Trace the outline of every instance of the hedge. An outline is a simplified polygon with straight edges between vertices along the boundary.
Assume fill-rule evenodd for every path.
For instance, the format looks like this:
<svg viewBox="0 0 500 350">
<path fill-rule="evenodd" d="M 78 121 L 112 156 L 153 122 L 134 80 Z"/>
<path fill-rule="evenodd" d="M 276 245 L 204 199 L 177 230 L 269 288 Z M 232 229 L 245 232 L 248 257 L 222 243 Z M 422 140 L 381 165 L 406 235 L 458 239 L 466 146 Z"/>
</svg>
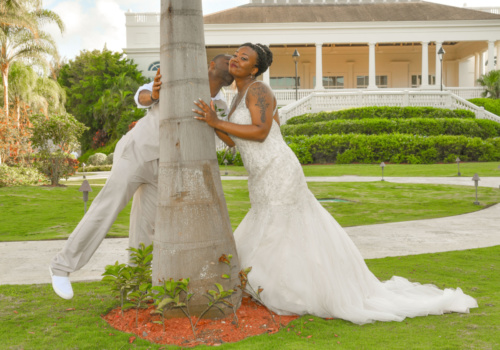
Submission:
<svg viewBox="0 0 500 350">
<path fill-rule="evenodd" d="M 424 136 L 403 134 L 369 135 L 346 134 L 343 135 L 289 136 L 284 138 L 297 156 L 302 164 L 315 163 L 333 163 L 346 164 L 355 162 L 364 163 L 376 163 L 384 161 L 395 163 L 428 164 L 439 162 L 454 162 L 457 156 L 463 161 L 500 161 L 500 137 L 484 140 L 477 137 L 473 138 L 462 136 L 451 136 L 445 135 L 428 137 Z"/>
<path fill-rule="evenodd" d="M 470 99 L 469 102 L 473 103 L 478 106 L 483 107 L 488 111 L 498 116 L 500 116 L 500 99 L 482 98 L 476 98 L 474 99 Z"/>
<path fill-rule="evenodd" d="M 458 109 L 456 110 L 443 109 L 430 107 L 365 107 L 336 111 L 314 113 L 310 113 L 294 117 L 289 119 L 286 124 L 294 125 L 298 124 L 318 122 L 340 119 L 354 119 L 377 118 L 391 119 L 412 118 L 475 118 L 475 114 L 471 111 Z"/>
<path fill-rule="evenodd" d="M 346 134 L 350 133 L 370 135 L 374 134 L 395 133 L 419 135 L 431 136 L 446 135 L 463 135 L 469 137 L 478 137 L 485 139 L 500 136 L 500 123 L 489 120 L 480 119 L 440 118 L 426 118 L 394 119 L 372 118 L 373 119 L 350 120 L 342 119 L 323 122 L 310 123 L 291 125 L 286 124 L 281 127 L 281 131 L 284 136 L 304 135 L 309 136 L 325 134 Z"/>
</svg>

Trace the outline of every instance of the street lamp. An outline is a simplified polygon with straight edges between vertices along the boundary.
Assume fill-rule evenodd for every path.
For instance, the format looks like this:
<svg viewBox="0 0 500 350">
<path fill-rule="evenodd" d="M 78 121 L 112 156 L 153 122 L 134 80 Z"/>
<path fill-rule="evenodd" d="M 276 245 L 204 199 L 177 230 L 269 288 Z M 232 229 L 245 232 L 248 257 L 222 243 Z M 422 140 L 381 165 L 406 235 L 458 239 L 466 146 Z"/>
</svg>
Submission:
<svg viewBox="0 0 500 350">
<path fill-rule="evenodd" d="M 461 175 L 459 167 L 459 162 L 461 161 L 458 156 L 456 159 L 458 170 L 458 176 L 462 176 Z"/>
<path fill-rule="evenodd" d="M 84 213 L 86 213 L 87 209 L 87 202 L 89 198 L 89 192 L 92 192 L 92 188 L 90 186 L 89 182 L 86 180 L 84 180 L 80 188 L 79 189 L 80 192 L 83 192 L 84 209 Z"/>
<path fill-rule="evenodd" d="M 385 164 L 384 162 L 381 162 L 380 166 L 382 171 L 382 177 L 381 181 L 385 181 L 384 178 L 384 174 L 383 176 L 384 172 Z"/>
<path fill-rule="evenodd" d="M 439 57 L 441 64 L 441 72 L 440 76 L 441 86 L 441 91 L 443 91 L 443 57 L 445 53 L 445 51 L 442 46 L 441 46 L 437 53 Z"/>
<path fill-rule="evenodd" d="M 472 204 L 478 205 L 480 204 L 478 200 L 478 183 L 480 180 L 480 179 L 477 173 L 475 173 L 472 179 L 473 180 L 475 184 L 476 196 L 475 202 Z"/>
<path fill-rule="evenodd" d="M 296 102 L 298 99 L 298 63 L 300 56 L 300 55 L 297 49 L 295 49 L 294 53 L 293 51 L 292 57 L 295 63 L 295 80 Z"/>
</svg>

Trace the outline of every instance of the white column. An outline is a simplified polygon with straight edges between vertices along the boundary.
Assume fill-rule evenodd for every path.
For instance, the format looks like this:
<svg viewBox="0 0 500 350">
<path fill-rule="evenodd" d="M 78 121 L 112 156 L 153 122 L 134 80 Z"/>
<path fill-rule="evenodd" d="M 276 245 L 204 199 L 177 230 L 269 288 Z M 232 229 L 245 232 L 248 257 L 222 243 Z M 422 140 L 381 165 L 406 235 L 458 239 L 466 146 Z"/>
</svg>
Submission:
<svg viewBox="0 0 500 350">
<path fill-rule="evenodd" d="M 488 61 L 487 72 L 493 71 L 495 67 L 494 63 L 495 53 L 495 42 L 493 41 L 489 41 L 488 44 Z"/>
<path fill-rule="evenodd" d="M 442 79 L 442 63 L 438 54 L 439 51 L 442 47 L 442 42 L 436 42 L 435 49 L 436 47 L 435 66 L 435 79 L 436 77 L 435 83 L 436 87 L 440 88 Z"/>
<path fill-rule="evenodd" d="M 324 89 L 323 82 L 323 68 L 322 51 L 322 47 L 323 43 L 316 43 L 316 79 L 315 88 L 316 90 L 320 90 Z"/>
<path fill-rule="evenodd" d="M 475 53 L 474 56 L 474 85 L 477 86 L 477 79 L 478 79 L 480 75 L 479 71 L 480 73 L 480 61 L 479 57 L 480 55 L 479 53 Z"/>
<path fill-rule="evenodd" d="M 429 61 L 428 58 L 428 42 L 422 42 L 422 69 L 421 73 L 422 79 L 421 84 L 421 88 L 427 88 L 429 87 L 428 80 L 429 71 L 428 66 Z"/>
<path fill-rule="evenodd" d="M 496 63 L 496 70 L 500 70 L 500 40 L 496 42 L 496 58 L 497 56 Z"/>
<path fill-rule="evenodd" d="M 376 79 L 375 52 L 375 47 L 376 43 L 369 43 L 369 83 L 367 89 L 377 89 L 376 83 Z"/>
<path fill-rule="evenodd" d="M 269 85 L 270 87 L 270 71 L 271 67 L 268 67 L 267 71 L 262 74 L 263 78 L 263 82 Z M 270 44 L 266 43 L 264 44 L 270 48 Z"/>
<path fill-rule="evenodd" d="M 479 55 L 479 67 L 478 78 L 479 78 L 483 75 L 484 69 L 484 52 L 480 52 Z"/>
</svg>

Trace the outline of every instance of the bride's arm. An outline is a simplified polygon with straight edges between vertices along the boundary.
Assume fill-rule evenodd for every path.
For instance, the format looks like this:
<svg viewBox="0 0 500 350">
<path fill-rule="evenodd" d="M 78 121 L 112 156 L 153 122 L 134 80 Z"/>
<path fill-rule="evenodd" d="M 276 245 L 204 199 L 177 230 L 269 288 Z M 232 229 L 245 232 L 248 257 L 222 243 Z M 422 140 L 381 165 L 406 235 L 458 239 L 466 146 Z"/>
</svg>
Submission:
<svg viewBox="0 0 500 350">
<path fill-rule="evenodd" d="M 250 86 L 245 102 L 251 114 L 252 124 L 248 125 L 241 125 L 225 121 L 218 119 L 212 104 L 212 109 L 203 101 L 195 102 L 195 105 L 201 110 L 192 110 L 200 116 L 195 116 L 196 119 L 207 122 L 207 124 L 215 129 L 240 138 L 256 141 L 264 141 L 267 137 L 272 126 L 274 103 L 274 96 L 271 90 L 267 85 L 258 82 Z"/>
<path fill-rule="evenodd" d="M 235 145 L 234 141 L 230 138 L 228 134 L 217 129 L 214 129 L 214 130 L 216 134 L 226 145 L 230 147 L 234 147 Z"/>
</svg>

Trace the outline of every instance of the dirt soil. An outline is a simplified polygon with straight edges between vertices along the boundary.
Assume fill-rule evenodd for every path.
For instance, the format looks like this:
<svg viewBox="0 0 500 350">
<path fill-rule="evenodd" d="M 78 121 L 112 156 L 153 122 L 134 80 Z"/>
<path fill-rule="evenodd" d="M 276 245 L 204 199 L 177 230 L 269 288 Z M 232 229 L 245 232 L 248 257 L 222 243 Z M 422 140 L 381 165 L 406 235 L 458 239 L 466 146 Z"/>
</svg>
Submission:
<svg viewBox="0 0 500 350">
<path fill-rule="evenodd" d="M 156 323 L 161 321 L 161 316 L 154 313 L 154 306 L 139 310 L 138 317 L 138 327 L 136 327 L 136 309 L 128 309 L 121 316 L 121 308 L 116 308 L 101 317 L 114 328 L 121 331 L 136 334 L 129 338 L 129 343 L 133 343 L 137 337 L 142 338 L 155 343 L 176 345 L 190 347 L 202 344 L 216 346 L 225 343 L 236 342 L 248 337 L 266 333 L 276 333 L 281 328 L 299 316 L 279 316 L 274 314 L 274 321 L 266 308 L 256 303 L 249 297 L 243 297 L 241 306 L 236 313 L 239 322 L 235 321 L 234 314 L 223 319 L 215 320 L 203 319 L 198 322 L 195 338 L 188 317 L 168 319 L 165 320 L 165 332 L 162 324 Z M 193 324 L 196 322 L 196 318 L 192 316 Z"/>
</svg>

